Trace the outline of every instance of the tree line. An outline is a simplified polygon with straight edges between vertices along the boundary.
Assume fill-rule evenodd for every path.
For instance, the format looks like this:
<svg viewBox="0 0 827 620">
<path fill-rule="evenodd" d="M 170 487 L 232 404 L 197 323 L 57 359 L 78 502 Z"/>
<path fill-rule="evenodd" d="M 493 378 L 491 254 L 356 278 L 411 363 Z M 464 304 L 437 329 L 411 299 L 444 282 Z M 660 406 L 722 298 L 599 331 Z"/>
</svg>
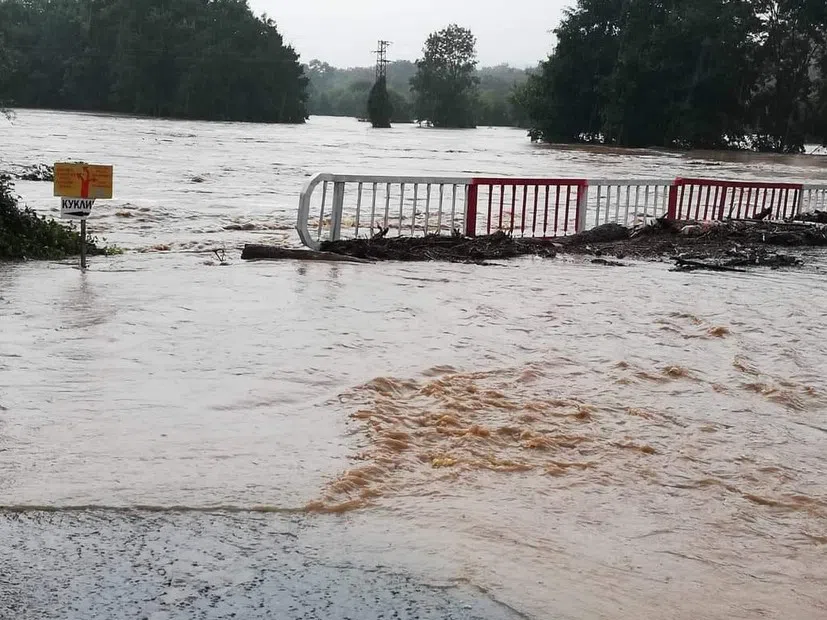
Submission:
<svg viewBox="0 0 827 620">
<path fill-rule="evenodd" d="M 548 142 L 592 142 L 636 147 L 655 146 L 686 148 L 736 148 L 787 153 L 801 153 L 807 140 L 827 141 L 827 2 L 821 0 L 578 0 L 555 31 L 556 49 L 516 95 L 531 120 L 531 137 Z"/>
<path fill-rule="evenodd" d="M 0 0 L 0 103 L 22 107 L 91 110 L 198 119 L 301 123 L 307 118 L 307 80 L 296 52 L 284 43 L 275 23 L 265 16 L 256 18 L 245 0 Z"/>
<path fill-rule="evenodd" d="M 337 68 L 325 62 L 315 59 L 306 64 L 305 71 L 309 79 L 309 91 L 308 110 L 311 115 L 344 116 L 360 118 L 365 116 L 368 97 L 375 80 L 375 69 L 371 67 Z M 526 111 L 513 101 L 514 91 L 528 80 L 530 71 L 503 64 L 498 66 L 477 68 L 474 73 L 478 79 L 472 114 L 475 124 L 483 126 L 527 126 Z M 389 63 L 387 71 L 387 88 L 393 109 L 392 122 L 410 122 L 418 120 L 415 105 L 415 93 L 411 88 L 411 81 L 417 73 L 417 64 L 407 60 L 399 60 Z"/>
<path fill-rule="evenodd" d="M 415 120 L 443 127 L 506 125 L 529 128 L 532 139 L 553 142 L 692 148 L 735 148 L 788 153 L 802 152 L 807 141 L 827 142 L 827 2 L 823 0 L 577 0 L 555 31 L 555 51 L 532 72 L 505 66 L 477 68 L 476 40 L 469 30 L 453 24 L 427 37 L 419 60 L 390 63 L 386 83 L 376 87 L 373 68 L 338 69 L 317 59 L 303 66 L 270 18 L 254 16 L 246 0 L 0 0 L 0 105 L 95 110 L 200 119 L 301 123 L 310 115 L 381 116 L 381 124 Z"/>
</svg>

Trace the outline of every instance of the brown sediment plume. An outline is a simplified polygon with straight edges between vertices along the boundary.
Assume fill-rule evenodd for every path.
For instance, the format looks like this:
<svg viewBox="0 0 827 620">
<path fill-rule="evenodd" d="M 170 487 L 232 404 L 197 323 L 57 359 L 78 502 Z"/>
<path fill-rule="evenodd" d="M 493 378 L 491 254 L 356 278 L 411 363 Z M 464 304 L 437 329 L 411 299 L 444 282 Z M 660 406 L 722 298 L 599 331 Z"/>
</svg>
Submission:
<svg viewBox="0 0 827 620">
<path fill-rule="evenodd" d="M 585 432 L 598 414 L 598 409 L 581 400 L 527 392 L 526 375 L 539 376 L 541 372 L 534 366 L 494 372 L 426 372 L 424 381 L 379 377 L 357 388 L 339 401 L 356 405 L 350 420 L 360 425 L 365 444 L 356 457 L 365 464 L 347 471 L 327 485 L 322 498 L 307 507 L 312 511 L 338 512 L 368 507 L 377 497 L 396 492 L 414 493 L 436 482 L 436 470 L 455 470 L 461 477 L 486 471 L 504 474 L 517 474 L 545 469 L 550 456 L 560 462 L 577 462 L 580 448 L 596 439 L 597 429 Z"/>
<path fill-rule="evenodd" d="M 632 443 L 632 442 L 616 442 L 611 445 L 619 448 L 636 451 L 644 454 L 651 455 L 657 454 L 657 450 L 649 445 Z"/>
<path fill-rule="evenodd" d="M 744 383 L 743 386 L 744 390 L 756 393 L 762 396 L 768 400 L 795 411 L 802 411 L 807 408 L 803 398 L 793 390 L 774 386 L 767 383 L 758 382 Z M 802 390 L 804 395 L 808 395 L 807 390 Z"/>
<path fill-rule="evenodd" d="M 671 400 L 662 406 L 624 404 L 561 391 L 562 382 L 548 369 L 560 367 L 559 358 L 545 368 L 532 365 L 487 372 L 427 371 L 418 379 L 380 377 L 351 390 L 338 401 L 350 409 L 350 419 L 361 445 L 356 453 L 354 466 L 326 485 L 320 498 L 306 507 L 309 511 L 336 513 L 392 503 L 396 497 L 431 497 L 451 492 L 452 487 L 492 484 L 504 477 L 515 476 L 515 482 L 541 491 L 544 485 L 563 488 L 587 484 L 604 485 L 648 484 L 709 496 L 724 492 L 735 494 L 754 510 L 795 510 L 821 515 L 825 509 L 821 499 L 789 492 L 788 485 L 797 483 L 789 471 L 778 471 L 775 464 L 733 456 L 722 457 L 731 438 L 725 422 L 691 414 L 684 416 Z M 611 373 L 622 373 L 662 384 L 689 379 L 710 386 L 710 396 L 717 385 L 692 375 L 690 370 L 677 364 L 649 369 L 624 361 L 595 369 L 595 381 L 602 381 L 601 395 L 612 399 Z M 808 406 L 822 394 L 789 381 L 764 382 L 750 374 L 750 392 L 791 405 L 789 393 Z M 525 382 L 526 368 L 548 380 Z M 664 398 L 681 399 L 681 394 L 663 390 Z"/>
<path fill-rule="evenodd" d="M 721 338 L 725 337 L 731 333 L 729 328 L 725 326 L 714 326 L 707 329 L 707 335 L 714 337 Z"/>
<path fill-rule="evenodd" d="M 751 375 L 756 376 L 760 374 L 759 370 L 745 357 L 741 355 L 737 355 L 733 361 L 733 367 L 743 373 Z"/>
<path fill-rule="evenodd" d="M 692 375 L 690 371 L 684 367 L 677 365 L 673 365 L 671 366 L 667 366 L 663 371 L 664 375 L 672 379 L 692 378 Z"/>
</svg>

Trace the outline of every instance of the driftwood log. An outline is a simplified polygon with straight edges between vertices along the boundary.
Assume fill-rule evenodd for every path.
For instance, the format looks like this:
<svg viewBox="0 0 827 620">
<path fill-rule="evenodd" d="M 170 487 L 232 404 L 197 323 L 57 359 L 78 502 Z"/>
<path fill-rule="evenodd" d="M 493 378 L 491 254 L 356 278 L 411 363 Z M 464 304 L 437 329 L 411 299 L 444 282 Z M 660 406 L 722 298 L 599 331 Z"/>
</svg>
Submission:
<svg viewBox="0 0 827 620">
<path fill-rule="evenodd" d="M 245 244 L 241 257 L 244 260 L 294 260 L 338 262 L 361 263 L 368 263 L 371 261 L 355 257 L 327 252 L 304 249 L 298 249 L 284 248 L 275 246 L 252 244 Z"/>
</svg>

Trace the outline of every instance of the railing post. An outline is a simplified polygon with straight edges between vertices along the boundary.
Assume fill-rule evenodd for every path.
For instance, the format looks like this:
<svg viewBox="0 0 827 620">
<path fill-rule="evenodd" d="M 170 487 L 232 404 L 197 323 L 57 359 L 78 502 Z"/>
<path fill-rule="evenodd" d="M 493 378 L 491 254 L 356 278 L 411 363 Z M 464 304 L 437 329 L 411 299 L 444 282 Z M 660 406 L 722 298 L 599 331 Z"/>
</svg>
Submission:
<svg viewBox="0 0 827 620">
<path fill-rule="evenodd" d="M 678 178 L 670 185 L 669 192 L 668 203 L 667 218 L 673 220 L 677 219 L 678 193 Z"/>
<path fill-rule="evenodd" d="M 466 209 L 465 220 L 465 235 L 468 237 L 476 237 L 477 218 L 478 184 L 477 186 L 473 180 L 467 187 Z"/>
<path fill-rule="evenodd" d="M 587 218 L 588 200 L 589 188 L 588 181 L 583 182 L 579 187 L 576 220 L 576 225 L 575 232 L 578 233 L 585 231 L 587 226 Z"/>
<path fill-rule="evenodd" d="M 801 212 L 801 209 L 803 202 L 804 185 L 802 183 L 799 188 L 796 189 L 794 195 L 794 199 L 792 207 L 792 213 L 790 217 L 794 217 Z"/>
<path fill-rule="evenodd" d="M 342 217 L 344 197 L 345 183 L 337 180 L 334 184 L 333 202 L 332 207 L 330 238 L 331 241 L 338 241 L 341 237 L 341 233 Z"/>
<path fill-rule="evenodd" d="M 297 217 L 296 229 L 303 244 L 307 247 L 318 250 L 320 245 L 320 239 L 315 239 L 312 234 L 309 228 L 310 207 L 312 195 L 317 185 L 322 182 L 327 175 L 323 174 L 318 174 L 307 180 L 302 189 L 299 200 L 299 205 Z"/>
</svg>

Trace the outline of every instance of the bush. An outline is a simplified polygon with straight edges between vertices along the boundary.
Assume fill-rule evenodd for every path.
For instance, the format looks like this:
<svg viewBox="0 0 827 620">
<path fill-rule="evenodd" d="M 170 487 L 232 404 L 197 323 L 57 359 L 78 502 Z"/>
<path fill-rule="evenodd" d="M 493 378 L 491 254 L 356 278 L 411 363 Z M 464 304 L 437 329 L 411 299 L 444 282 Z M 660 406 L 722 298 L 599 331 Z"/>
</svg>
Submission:
<svg viewBox="0 0 827 620">
<path fill-rule="evenodd" d="M 81 235 L 73 227 L 64 225 L 52 219 L 40 216 L 28 207 L 20 208 L 17 197 L 13 194 L 13 187 L 10 177 L 6 175 L 0 175 L 0 260 L 21 260 L 25 259 L 44 260 L 57 260 L 80 254 Z M 100 248 L 91 237 L 87 237 L 87 255 L 97 255 L 119 253 L 116 248 Z"/>
</svg>

